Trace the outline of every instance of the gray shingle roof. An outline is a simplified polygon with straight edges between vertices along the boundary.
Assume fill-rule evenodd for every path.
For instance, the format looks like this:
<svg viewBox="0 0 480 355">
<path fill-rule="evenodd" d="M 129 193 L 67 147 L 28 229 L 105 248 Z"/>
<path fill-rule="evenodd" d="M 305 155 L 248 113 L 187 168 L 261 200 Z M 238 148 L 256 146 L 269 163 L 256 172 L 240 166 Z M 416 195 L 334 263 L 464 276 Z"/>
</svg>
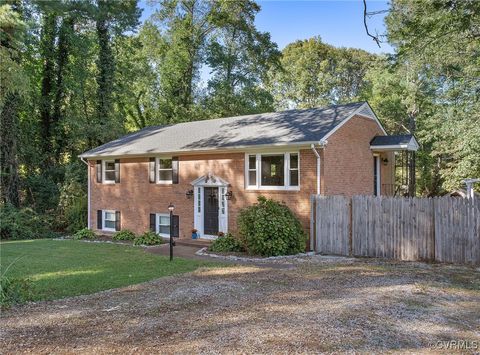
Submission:
<svg viewBox="0 0 480 355">
<path fill-rule="evenodd" d="M 79 156 L 86 158 L 108 156 L 143 155 L 152 155 L 162 153 L 197 151 L 273 144 L 271 145 L 291 144 L 317 142 L 343 121 L 348 118 L 366 102 L 358 102 L 349 104 L 318 108 L 298 110 L 290 110 L 279 112 L 232 117 L 181 123 L 164 126 L 151 126 L 122 137 L 90 150 Z"/>
</svg>

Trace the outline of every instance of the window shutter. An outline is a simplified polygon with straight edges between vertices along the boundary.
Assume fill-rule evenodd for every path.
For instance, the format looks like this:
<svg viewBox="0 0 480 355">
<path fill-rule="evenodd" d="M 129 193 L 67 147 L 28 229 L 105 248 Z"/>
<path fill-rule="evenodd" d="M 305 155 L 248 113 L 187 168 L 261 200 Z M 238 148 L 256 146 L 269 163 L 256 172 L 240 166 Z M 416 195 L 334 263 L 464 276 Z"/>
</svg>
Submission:
<svg viewBox="0 0 480 355">
<path fill-rule="evenodd" d="M 97 229 L 100 230 L 102 229 L 102 210 L 97 210 Z"/>
<path fill-rule="evenodd" d="M 102 181 L 102 162 L 101 160 L 97 160 L 96 163 L 96 179 L 97 183 L 101 183 Z"/>
<path fill-rule="evenodd" d="M 172 218 L 173 227 L 172 230 L 173 237 L 179 238 L 179 216 L 177 215 L 173 215 Z"/>
<path fill-rule="evenodd" d="M 121 215 L 120 211 L 116 211 L 115 214 L 115 229 L 116 231 L 120 231 L 121 229 Z"/>
<path fill-rule="evenodd" d="M 172 157 L 172 182 L 173 184 L 177 184 L 179 183 L 179 179 L 178 175 L 179 171 L 179 162 L 178 157 Z"/>
<path fill-rule="evenodd" d="M 156 177 L 156 159 L 153 157 L 150 158 L 149 167 L 149 179 L 150 183 L 155 183 Z"/>
<path fill-rule="evenodd" d="M 150 215 L 150 230 L 154 232 L 156 232 L 156 215 L 152 213 Z"/>
<path fill-rule="evenodd" d="M 115 161 L 115 183 L 119 183 L 120 181 L 120 161 L 121 160 L 117 159 Z"/>
</svg>

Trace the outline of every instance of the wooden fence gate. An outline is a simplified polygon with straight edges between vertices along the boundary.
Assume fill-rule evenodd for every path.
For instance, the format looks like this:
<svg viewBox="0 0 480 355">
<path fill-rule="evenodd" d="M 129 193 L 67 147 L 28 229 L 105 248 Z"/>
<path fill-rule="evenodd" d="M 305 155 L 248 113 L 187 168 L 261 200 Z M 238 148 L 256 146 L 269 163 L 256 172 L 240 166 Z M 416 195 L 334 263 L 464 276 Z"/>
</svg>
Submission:
<svg viewBox="0 0 480 355">
<path fill-rule="evenodd" d="M 313 195 L 311 199 L 312 204 L 311 233 L 311 249 L 326 254 L 346 255 L 389 258 L 401 260 L 432 260 L 456 263 L 480 264 L 480 201 L 475 201 L 452 197 L 428 198 L 405 198 L 362 196 L 347 197 L 341 196 L 325 196 Z"/>
</svg>

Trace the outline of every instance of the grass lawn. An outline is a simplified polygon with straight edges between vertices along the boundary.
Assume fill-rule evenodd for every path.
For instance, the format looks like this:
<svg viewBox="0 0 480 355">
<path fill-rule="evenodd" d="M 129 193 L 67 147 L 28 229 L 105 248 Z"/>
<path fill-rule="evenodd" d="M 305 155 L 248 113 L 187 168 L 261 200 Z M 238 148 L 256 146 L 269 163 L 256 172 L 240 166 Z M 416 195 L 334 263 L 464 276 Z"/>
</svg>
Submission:
<svg viewBox="0 0 480 355">
<path fill-rule="evenodd" d="M 0 243 L 0 254 L 1 274 L 11 262 L 20 257 L 8 270 L 7 276 L 28 278 L 33 282 L 34 292 L 34 300 L 49 300 L 78 295 L 88 294 L 103 290 L 115 288 L 146 281 L 164 276 L 189 272 L 203 266 L 211 266 L 216 264 L 200 261 L 176 258 L 171 263 L 167 257 L 150 254 L 138 247 L 99 243 L 86 243 L 81 241 L 67 240 L 63 241 L 55 240 L 27 240 L 4 242 Z"/>
</svg>

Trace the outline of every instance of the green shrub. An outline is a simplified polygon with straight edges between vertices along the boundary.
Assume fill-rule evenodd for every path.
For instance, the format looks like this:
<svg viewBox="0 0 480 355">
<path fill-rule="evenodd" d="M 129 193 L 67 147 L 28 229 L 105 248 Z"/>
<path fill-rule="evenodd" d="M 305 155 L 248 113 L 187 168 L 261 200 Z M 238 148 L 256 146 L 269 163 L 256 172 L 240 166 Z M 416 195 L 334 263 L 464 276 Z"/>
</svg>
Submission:
<svg viewBox="0 0 480 355">
<path fill-rule="evenodd" d="M 65 208 L 64 213 L 65 222 L 66 226 L 66 230 L 71 233 L 79 231 L 87 226 L 88 210 L 88 202 L 86 196 L 80 196 L 71 199 L 71 203 Z"/>
<path fill-rule="evenodd" d="M 9 308 L 11 305 L 24 303 L 32 299 L 33 299 L 32 285 L 30 280 L 22 278 L 11 278 L 7 277 L 7 273 L 10 268 L 17 261 L 23 257 L 23 256 L 18 257 L 8 265 L 0 276 L 0 308 L 2 309 Z"/>
<path fill-rule="evenodd" d="M 114 240 L 134 240 L 136 237 L 135 233 L 134 233 L 131 231 L 126 229 L 115 233 L 112 238 Z"/>
<path fill-rule="evenodd" d="M 163 239 L 153 231 L 148 231 L 143 234 L 135 238 L 133 244 L 136 245 L 152 245 L 161 244 L 163 243 Z"/>
<path fill-rule="evenodd" d="M 240 212 L 238 220 L 239 231 L 248 252 L 252 254 L 257 254 L 265 256 L 290 255 L 305 251 L 306 241 L 306 235 L 299 221 L 287 206 L 259 195 L 257 204 L 247 207 Z"/>
<path fill-rule="evenodd" d="M 0 308 L 5 309 L 10 307 L 11 305 L 24 303 L 33 299 L 32 285 L 31 281 L 27 279 L 17 278 L 9 278 L 5 276 L 0 276 Z"/>
<path fill-rule="evenodd" d="M 51 217 L 36 213 L 33 209 L 27 208 L 18 209 L 10 205 L 2 205 L 0 208 L 0 238 L 3 239 L 17 240 L 24 239 L 34 239 L 55 237 L 56 235 L 51 228 L 52 224 Z"/>
<path fill-rule="evenodd" d="M 213 242 L 209 248 L 210 251 L 217 252 L 241 252 L 245 250 L 240 240 L 239 240 L 229 233 L 224 236 L 220 236 L 215 240 Z"/>
<path fill-rule="evenodd" d="M 82 239 L 88 239 L 90 240 L 95 239 L 96 236 L 94 232 L 91 230 L 87 228 L 85 228 L 78 231 L 73 235 L 73 239 L 79 240 Z"/>
</svg>

